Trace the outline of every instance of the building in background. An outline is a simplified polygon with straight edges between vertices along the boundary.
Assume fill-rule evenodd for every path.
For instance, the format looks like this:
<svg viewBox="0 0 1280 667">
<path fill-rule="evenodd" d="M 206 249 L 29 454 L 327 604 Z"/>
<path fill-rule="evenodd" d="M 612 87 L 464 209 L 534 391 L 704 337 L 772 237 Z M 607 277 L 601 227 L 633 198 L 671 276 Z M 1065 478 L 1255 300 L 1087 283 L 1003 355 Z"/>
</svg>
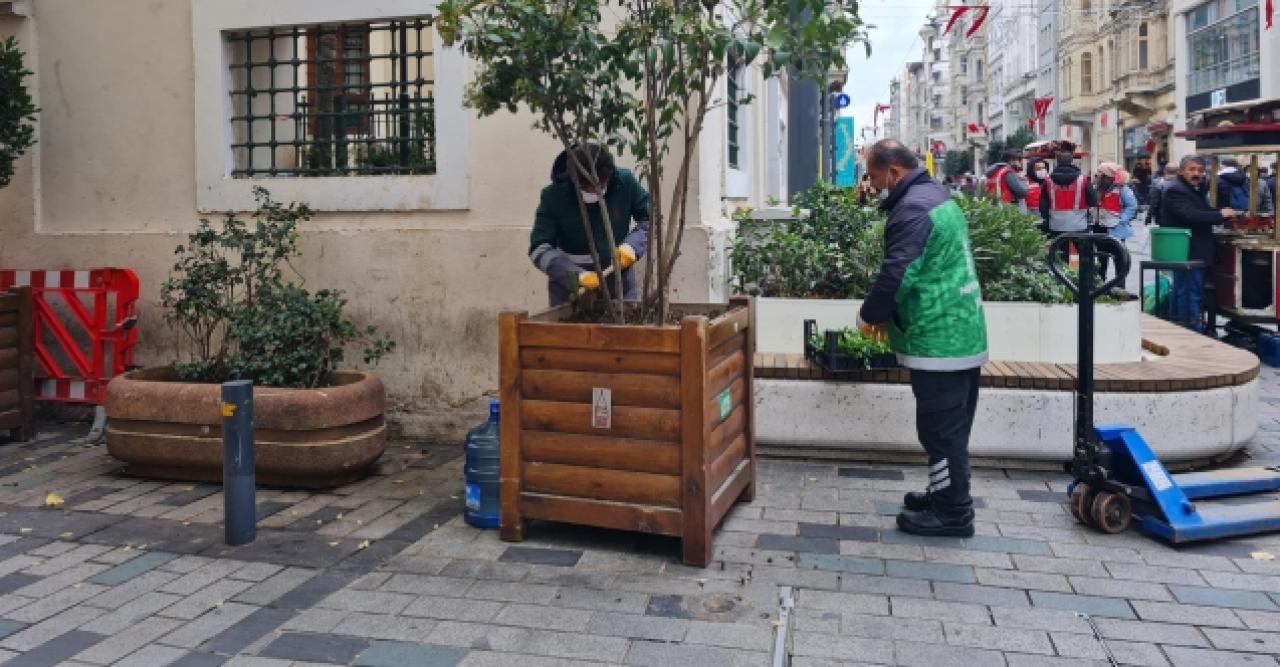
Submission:
<svg viewBox="0 0 1280 667">
<path fill-rule="evenodd" d="M 890 82 L 889 109 L 887 113 L 887 117 L 882 115 L 884 130 L 881 136 L 904 141 L 903 121 L 904 117 L 902 110 L 903 96 L 903 80 L 895 76 Z"/>
<path fill-rule="evenodd" d="M 1058 104 L 1060 99 L 1059 84 L 1058 49 L 1058 2 L 1054 0 L 1038 0 L 1035 45 L 1037 54 L 1036 63 L 1035 97 L 1041 99 L 1052 98 L 1053 102 L 1049 106 L 1047 112 L 1035 128 L 1036 133 L 1040 139 L 1055 138 L 1059 136 Z"/>
<path fill-rule="evenodd" d="M 1033 101 L 1037 96 L 1038 54 L 1038 28 L 1039 10 L 1030 7 L 1022 0 L 996 0 L 991 3 L 986 51 L 991 81 L 989 123 L 992 138 L 1005 139 L 1022 129 L 1038 129 L 1029 126 L 1028 121 L 1034 119 Z"/>
<path fill-rule="evenodd" d="M 990 72 L 987 66 L 986 47 L 990 17 L 978 24 L 978 12 L 970 11 L 960 17 L 943 39 L 947 48 L 951 65 L 952 93 L 948 107 L 949 126 L 954 128 L 960 141 L 954 148 L 971 153 L 975 174 L 985 170 L 985 149 L 991 138 L 989 126 L 990 97 Z M 943 15 L 944 20 L 949 19 L 949 11 Z M 975 25 L 977 31 L 968 34 Z"/>
<path fill-rule="evenodd" d="M 1170 11 L 1170 31 L 1174 56 L 1175 100 L 1177 108 L 1173 124 L 1175 131 L 1184 127 L 1189 114 L 1204 109 L 1253 100 L 1280 98 L 1280 24 L 1267 29 L 1266 9 L 1272 8 L 1263 0 L 1175 0 Z M 1170 157 L 1176 157 L 1192 151 L 1192 144 L 1176 137 L 1171 143 Z M 1272 23 L 1280 23 L 1280 16 L 1272 16 Z"/>
</svg>

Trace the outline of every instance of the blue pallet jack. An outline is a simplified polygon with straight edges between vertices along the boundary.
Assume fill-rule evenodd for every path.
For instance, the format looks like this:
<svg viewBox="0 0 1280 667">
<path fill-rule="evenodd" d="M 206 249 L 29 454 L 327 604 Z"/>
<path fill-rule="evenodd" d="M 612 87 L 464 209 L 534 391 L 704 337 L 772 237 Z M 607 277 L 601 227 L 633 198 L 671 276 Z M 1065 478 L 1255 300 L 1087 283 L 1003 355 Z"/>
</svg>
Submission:
<svg viewBox="0 0 1280 667">
<path fill-rule="evenodd" d="M 1135 517 L 1144 532 L 1171 543 L 1178 544 L 1280 530 L 1280 500 L 1250 503 L 1196 502 L 1280 490 L 1280 466 L 1245 468 L 1171 475 L 1136 429 L 1124 424 L 1093 426 L 1093 366 L 1094 300 L 1123 283 L 1130 266 L 1130 257 L 1123 244 L 1107 235 L 1083 233 L 1061 235 L 1050 244 L 1049 263 L 1053 274 L 1074 294 L 1079 304 L 1078 357 L 1073 456 L 1066 469 L 1074 478 L 1068 489 L 1072 514 L 1079 521 L 1109 535 L 1126 531 Z M 1095 288 L 1098 256 L 1113 258 L 1117 277 Z M 1080 270 L 1077 279 L 1063 265 L 1072 244 L 1078 249 Z"/>
</svg>

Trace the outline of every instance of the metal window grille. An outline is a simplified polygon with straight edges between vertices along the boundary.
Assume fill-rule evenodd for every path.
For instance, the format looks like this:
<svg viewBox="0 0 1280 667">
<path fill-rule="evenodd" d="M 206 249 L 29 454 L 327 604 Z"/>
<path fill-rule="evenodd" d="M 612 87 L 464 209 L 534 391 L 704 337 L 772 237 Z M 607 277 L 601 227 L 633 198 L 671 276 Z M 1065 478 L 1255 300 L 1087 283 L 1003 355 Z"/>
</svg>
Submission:
<svg viewBox="0 0 1280 667">
<path fill-rule="evenodd" d="M 284 26 L 223 33 L 231 55 L 230 82 L 233 177 L 416 175 L 437 173 L 432 22 L 429 16 L 401 20 L 364 23 Z"/>
<path fill-rule="evenodd" d="M 735 169 L 739 168 L 740 147 L 739 138 L 739 117 L 740 107 L 739 102 L 740 84 L 738 79 L 741 74 L 742 67 L 734 65 L 730 70 L 727 79 L 727 116 L 728 134 L 727 138 L 728 154 L 728 162 L 730 167 Z"/>
</svg>

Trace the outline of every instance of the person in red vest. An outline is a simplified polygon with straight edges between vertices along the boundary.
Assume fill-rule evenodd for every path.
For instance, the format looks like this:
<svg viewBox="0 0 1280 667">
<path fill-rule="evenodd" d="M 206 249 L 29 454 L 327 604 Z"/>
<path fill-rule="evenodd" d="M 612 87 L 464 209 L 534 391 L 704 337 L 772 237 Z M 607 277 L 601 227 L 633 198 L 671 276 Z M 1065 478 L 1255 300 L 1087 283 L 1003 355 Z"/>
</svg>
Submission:
<svg viewBox="0 0 1280 667">
<path fill-rule="evenodd" d="M 1018 205 L 1022 210 L 1027 210 L 1025 201 L 1027 194 L 1028 186 L 1020 173 L 1023 166 L 1023 161 L 1021 152 L 1017 150 L 1009 150 L 1004 152 L 1002 161 L 991 166 L 986 173 L 986 193 L 1005 203 Z"/>
<path fill-rule="evenodd" d="M 1040 204 L 1041 216 L 1048 221 L 1049 234 L 1052 239 L 1064 233 L 1083 232 L 1090 228 L 1088 210 L 1099 205 L 1098 193 L 1088 177 L 1074 164 L 1074 157 L 1071 152 L 1058 153 L 1056 166 L 1049 176 L 1046 189 L 1042 189 Z"/>
<path fill-rule="evenodd" d="M 1096 224 L 1093 231 L 1107 234 L 1123 242 L 1134 236 L 1131 224 L 1138 212 L 1138 204 L 1135 194 L 1128 182 L 1128 174 L 1118 164 L 1111 162 L 1102 162 L 1095 171 L 1096 185 L 1099 195 L 1099 206 Z M 1103 275 L 1107 275 L 1108 257 L 1102 256 L 1101 261 Z"/>
<path fill-rule="evenodd" d="M 1027 169 L 1028 192 L 1025 200 L 1028 211 L 1039 212 L 1042 194 L 1048 187 L 1049 171 L 1047 161 L 1037 158 L 1030 163 Z M 1047 230 L 1047 218 L 1042 217 L 1042 229 Z"/>
</svg>

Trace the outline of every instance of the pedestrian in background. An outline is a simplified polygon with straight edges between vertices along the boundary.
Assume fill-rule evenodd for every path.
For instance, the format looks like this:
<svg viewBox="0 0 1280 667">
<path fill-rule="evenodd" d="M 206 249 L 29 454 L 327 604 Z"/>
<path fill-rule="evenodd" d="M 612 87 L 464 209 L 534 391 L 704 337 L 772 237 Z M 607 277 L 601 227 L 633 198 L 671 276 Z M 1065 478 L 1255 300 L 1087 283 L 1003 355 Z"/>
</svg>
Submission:
<svg viewBox="0 0 1280 667">
<path fill-rule="evenodd" d="M 1203 262 L 1204 270 L 1179 271 L 1174 273 L 1174 296 L 1171 314 L 1176 321 L 1185 322 L 1196 321 L 1192 325 L 1197 331 L 1201 330 L 1201 301 L 1205 286 L 1205 274 L 1212 269 L 1215 258 L 1214 229 L 1240 214 L 1230 206 L 1217 211 L 1209 205 L 1206 195 L 1204 158 L 1192 155 L 1181 158 L 1178 177 L 1163 191 L 1161 209 L 1162 227 L 1185 228 L 1191 231 L 1189 260 Z"/>
<path fill-rule="evenodd" d="M 886 335 L 900 362 L 910 370 L 912 391 L 916 401 L 916 431 L 929 459 L 929 485 L 925 491 L 905 494 L 905 510 L 896 517 L 900 530 L 917 535 L 967 537 L 974 535 L 974 514 L 970 488 L 969 439 L 977 407 L 981 367 L 988 358 L 986 326 L 967 223 L 962 210 L 941 185 L 929 177 L 910 150 L 895 140 L 883 140 L 870 147 L 867 167 L 877 192 L 883 193 L 881 208 L 889 213 L 884 232 L 884 263 L 858 315 L 858 328 L 867 336 L 878 339 Z"/>
<path fill-rule="evenodd" d="M 1161 218 L 1163 194 L 1178 178 L 1179 170 L 1178 165 L 1169 164 L 1164 169 L 1163 176 L 1154 182 L 1150 191 L 1148 203 L 1147 224 L 1161 226 Z"/>
<path fill-rule="evenodd" d="M 1050 186 L 1049 179 L 1050 174 L 1047 161 L 1038 158 L 1031 161 L 1027 170 L 1028 191 L 1026 199 L 1027 210 L 1035 212 L 1041 217 L 1041 227 L 1043 231 L 1048 231 L 1048 219 L 1040 211 L 1041 198 Z"/>
</svg>

